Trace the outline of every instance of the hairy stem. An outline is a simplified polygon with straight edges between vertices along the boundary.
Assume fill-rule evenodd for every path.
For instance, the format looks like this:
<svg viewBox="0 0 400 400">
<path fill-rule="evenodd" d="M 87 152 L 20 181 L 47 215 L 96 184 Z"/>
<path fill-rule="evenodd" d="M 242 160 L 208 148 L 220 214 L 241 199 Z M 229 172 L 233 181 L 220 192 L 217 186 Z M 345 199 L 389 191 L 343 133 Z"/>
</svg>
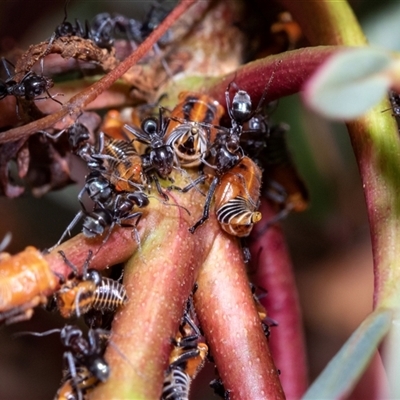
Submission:
<svg viewBox="0 0 400 400">
<path fill-rule="evenodd" d="M 194 296 L 195 305 L 197 314 L 226 390 L 230 391 L 230 399 L 281 399 L 285 398 L 274 363 L 271 356 L 250 289 L 243 260 L 242 252 L 238 243 L 237 239 L 221 232 L 215 239 L 211 250 L 200 272 L 198 279 L 198 288 Z"/>
</svg>

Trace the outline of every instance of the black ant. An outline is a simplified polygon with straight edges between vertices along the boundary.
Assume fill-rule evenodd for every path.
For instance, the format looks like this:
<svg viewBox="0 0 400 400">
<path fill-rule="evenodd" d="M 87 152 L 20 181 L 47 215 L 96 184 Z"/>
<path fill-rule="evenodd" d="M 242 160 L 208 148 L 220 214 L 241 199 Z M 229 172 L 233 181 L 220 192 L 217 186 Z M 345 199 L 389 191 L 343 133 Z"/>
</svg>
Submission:
<svg viewBox="0 0 400 400">
<path fill-rule="evenodd" d="M 139 221 L 142 214 L 141 212 L 132 212 L 135 205 L 140 208 L 149 205 L 148 197 L 140 190 L 141 186 L 135 183 L 134 191 L 118 190 L 114 184 L 109 180 L 115 176 L 110 170 L 118 160 L 117 156 L 120 156 L 121 150 L 118 146 L 114 146 L 110 154 L 110 142 L 105 142 L 104 133 L 100 133 L 99 148 L 97 151 L 88 141 L 90 137 L 88 129 L 82 124 L 77 123 L 67 129 L 69 141 L 73 152 L 85 161 L 90 171 L 85 180 L 85 185 L 78 196 L 82 209 L 74 218 L 68 226 L 59 240 L 56 245 L 60 244 L 63 239 L 78 222 L 82 218 L 84 218 L 82 232 L 86 237 L 92 238 L 103 234 L 108 226 L 108 234 L 103 242 L 106 242 L 113 228 L 116 224 L 124 227 L 135 227 Z M 91 212 L 87 211 L 82 201 L 85 192 L 94 203 L 94 207 Z M 126 223 L 126 221 L 137 218 L 135 225 Z M 105 148 L 109 154 L 102 154 Z M 106 160 L 113 160 L 107 166 Z M 129 142 L 122 141 L 124 144 Z"/>
<path fill-rule="evenodd" d="M 93 377 L 99 382 L 105 382 L 108 378 L 110 373 L 110 369 L 108 364 L 103 357 L 103 351 L 102 338 L 104 334 L 102 330 L 89 329 L 87 339 L 83 337 L 83 332 L 79 327 L 72 325 L 66 325 L 61 329 L 54 329 L 43 333 L 29 332 L 21 332 L 14 335 L 16 337 L 29 334 L 30 335 L 42 337 L 55 333 L 60 332 L 60 338 L 65 350 L 63 356 L 65 362 L 71 378 L 71 385 L 79 400 L 83 400 L 82 392 L 80 389 L 81 381 L 81 377 L 78 371 L 82 367 L 86 368 Z"/>
<path fill-rule="evenodd" d="M 208 347 L 205 342 L 200 342 L 201 333 L 200 330 L 193 320 L 194 309 L 193 305 L 192 294 L 187 301 L 185 310 L 176 336 L 172 339 L 173 347 L 169 359 L 169 363 L 164 380 L 163 389 L 161 400 L 188 399 L 191 381 L 193 380 L 199 371 L 204 365 L 208 352 Z"/>
<path fill-rule="evenodd" d="M 163 179 L 167 179 L 172 171 L 174 163 L 174 152 L 171 146 L 167 144 L 163 140 L 169 120 L 165 122 L 161 114 L 161 109 L 159 119 L 151 117 L 145 119 L 141 125 L 141 130 L 136 129 L 128 125 L 123 126 L 135 136 L 138 141 L 148 145 L 147 152 L 142 156 L 142 165 L 144 173 L 146 174 L 154 180 L 158 191 L 168 201 L 168 197 L 162 190 L 156 175 Z"/>
<path fill-rule="evenodd" d="M 97 47 L 104 48 L 110 51 L 113 45 L 114 41 L 112 36 L 113 26 L 110 21 L 106 19 L 100 21 L 94 25 L 91 26 L 86 19 L 84 26 L 82 24 L 78 19 L 75 19 L 75 25 L 67 21 L 67 1 L 64 7 L 64 19 L 61 24 L 58 25 L 49 41 L 49 48 L 55 39 L 62 37 L 76 36 L 85 39 L 90 39 Z M 48 50 L 45 53 L 46 56 Z"/>
<path fill-rule="evenodd" d="M 132 212 L 135 205 L 140 208 L 148 205 L 149 201 L 146 193 L 138 192 L 118 194 L 118 195 L 113 194 L 109 200 L 104 204 L 96 202 L 92 211 L 89 213 L 81 202 L 82 209 L 74 218 L 68 226 L 56 245 L 59 245 L 67 234 L 72 230 L 82 217 L 83 221 L 82 233 L 88 238 L 94 238 L 103 235 L 108 227 L 108 232 L 102 244 L 106 243 L 115 225 L 123 227 L 131 227 L 135 229 L 142 215 L 140 211 Z M 130 224 L 126 222 L 135 219 L 135 224 Z"/>
<path fill-rule="evenodd" d="M 243 128 L 242 124 L 252 117 L 252 106 L 250 96 L 243 90 L 238 90 L 233 99 L 231 105 L 229 97 L 230 84 L 225 93 L 227 104 L 228 112 L 231 119 L 231 128 L 222 128 L 217 134 L 215 140 L 210 149 L 210 156 L 213 161 L 211 165 L 207 162 L 206 165 L 209 165 L 214 171 L 215 175 L 210 185 L 205 202 L 202 218 L 195 223 L 189 230 L 192 233 L 208 219 L 211 202 L 217 188 L 221 183 L 223 176 L 243 159 L 244 153 L 240 145 L 240 138 Z"/>
<path fill-rule="evenodd" d="M 18 99 L 33 100 L 44 93 L 46 93 L 49 98 L 62 105 L 62 103 L 55 99 L 48 91 L 53 85 L 53 81 L 49 78 L 37 75 L 34 71 L 30 71 L 25 74 L 19 82 L 17 82 L 13 79 L 15 67 L 12 63 L 3 57 L 1 59 L 2 66 L 8 77 L 4 80 L 0 80 L 0 100 L 9 95 L 13 95 Z M 43 97 L 38 99 L 44 99 Z"/>
</svg>

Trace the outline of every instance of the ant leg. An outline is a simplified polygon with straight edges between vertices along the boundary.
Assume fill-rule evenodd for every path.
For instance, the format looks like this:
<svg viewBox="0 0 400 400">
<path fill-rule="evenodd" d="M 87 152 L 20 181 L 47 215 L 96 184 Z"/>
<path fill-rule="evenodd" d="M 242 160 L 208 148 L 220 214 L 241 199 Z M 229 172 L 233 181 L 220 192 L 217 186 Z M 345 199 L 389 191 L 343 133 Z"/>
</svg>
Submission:
<svg viewBox="0 0 400 400">
<path fill-rule="evenodd" d="M 45 131 L 41 130 L 36 133 L 39 133 L 44 134 L 46 137 L 52 140 L 57 140 L 66 130 L 65 128 L 57 133 L 53 134 L 51 134 Z"/>
<path fill-rule="evenodd" d="M 74 358 L 71 352 L 69 351 L 65 351 L 63 357 L 65 362 L 70 372 L 72 384 L 74 390 L 77 395 L 78 400 L 83 400 L 82 392 L 81 391 L 78 385 L 79 384 L 78 379 Z"/>
<path fill-rule="evenodd" d="M 155 176 L 153 176 L 153 179 L 156 186 L 157 190 L 162 197 L 163 197 L 165 201 L 169 201 L 169 198 L 167 194 L 163 191 L 160 183 L 157 177 Z"/>
<path fill-rule="evenodd" d="M 193 234 L 197 228 L 203 224 L 209 217 L 209 211 L 212 199 L 215 192 L 217 186 L 220 182 L 220 178 L 218 176 L 213 179 L 213 180 L 208 191 L 203 211 L 203 215 L 201 219 L 196 222 L 190 229 L 189 227 L 189 231 Z"/>
<path fill-rule="evenodd" d="M 66 229 L 60 238 L 55 245 L 50 248 L 49 251 L 50 251 L 55 248 L 55 247 L 60 245 L 60 244 L 67 235 L 70 235 L 70 231 L 74 228 L 80 219 L 85 215 L 86 211 L 80 210 L 82 211 L 79 211 L 71 222 Z"/>
<path fill-rule="evenodd" d="M 57 96 L 64 96 L 64 94 L 62 93 L 57 93 L 53 95 L 46 89 L 46 93 L 48 96 L 48 98 L 52 99 L 54 101 L 62 106 L 63 106 L 63 103 L 62 103 L 54 98 Z M 38 100 L 37 98 L 36 100 Z"/>
<path fill-rule="evenodd" d="M 140 238 L 137 230 L 137 226 L 143 214 L 141 213 L 143 212 L 138 212 L 134 213 L 123 219 L 126 220 L 132 219 L 137 217 L 137 220 L 136 220 L 134 225 L 121 223 L 120 224 L 121 227 L 132 227 L 132 238 L 134 238 L 140 247 Z"/>
<path fill-rule="evenodd" d="M 78 274 L 78 270 L 76 266 L 69 260 L 68 259 L 65 254 L 63 250 L 58 251 L 58 252 L 63 259 L 64 263 L 72 270 L 75 276 L 79 275 Z"/>
<path fill-rule="evenodd" d="M 172 185 L 167 188 L 168 191 L 172 190 L 176 190 L 181 192 L 184 193 L 188 192 L 191 189 L 195 187 L 199 184 L 204 183 L 207 177 L 206 175 L 201 175 L 190 183 L 190 184 L 183 188 L 177 187 L 179 186 Z"/>
<path fill-rule="evenodd" d="M 5 57 L 1 57 L 1 62 L 3 65 L 3 67 L 7 74 L 8 78 L 8 79 L 12 78 L 14 74 L 13 75 L 10 71 L 9 65 L 14 71 L 15 67 L 9 60 L 8 61 Z"/>
<path fill-rule="evenodd" d="M 177 357 L 177 359 L 171 363 L 170 362 L 169 368 L 179 367 L 181 365 L 189 360 L 198 356 L 199 356 L 200 352 L 199 349 L 195 348 L 195 349 L 186 351 Z"/>
<path fill-rule="evenodd" d="M 1 239 L 0 246 L 0 253 L 7 248 L 10 243 L 12 239 L 12 234 L 11 232 L 7 232 L 2 240 Z"/>
</svg>

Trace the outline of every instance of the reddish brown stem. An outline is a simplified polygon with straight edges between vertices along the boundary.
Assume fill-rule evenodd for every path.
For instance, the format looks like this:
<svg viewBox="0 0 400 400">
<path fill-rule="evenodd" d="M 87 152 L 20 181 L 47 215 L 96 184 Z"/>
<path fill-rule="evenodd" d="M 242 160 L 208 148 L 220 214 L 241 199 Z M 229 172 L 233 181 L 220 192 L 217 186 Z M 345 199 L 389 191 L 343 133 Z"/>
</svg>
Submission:
<svg viewBox="0 0 400 400">
<path fill-rule="evenodd" d="M 328 58 L 332 54 L 342 49 L 337 46 L 318 46 L 320 47 L 305 48 L 267 57 L 262 59 L 251 62 L 239 68 L 234 72 L 212 82 L 208 88 L 208 94 L 215 98 L 225 107 L 225 91 L 229 84 L 235 82 L 240 89 L 247 90 L 251 97 L 254 107 L 256 107 L 262 95 L 265 93 L 265 103 L 300 91 L 302 86 L 320 64 Z"/>
<path fill-rule="evenodd" d="M 241 250 L 236 238 L 221 232 L 214 241 L 213 246 L 206 261 L 203 265 L 198 278 L 198 288 L 194 297 L 196 311 L 225 387 L 230 392 L 230 399 L 281 399 L 285 398 L 274 363 L 272 359 L 249 286 Z"/>
<path fill-rule="evenodd" d="M 257 265 L 257 269 L 254 279 L 256 284 L 267 291 L 268 295 L 261 300 L 271 318 L 278 322 L 278 328 L 272 328 L 270 340 L 270 346 L 276 366 L 282 372 L 280 377 L 287 399 L 300 399 L 307 387 L 307 373 L 305 347 L 301 316 L 295 279 L 293 273 L 293 269 L 282 230 L 279 224 L 273 224 L 263 235 L 259 233 L 263 226 L 262 222 L 255 226 L 250 247 L 252 258 Z M 261 208 L 263 220 L 267 221 L 273 219 L 276 213 L 267 202 L 263 202 Z"/>
<path fill-rule="evenodd" d="M 106 358 L 110 365 L 111 373 L 110 380 L 96 388 L 91 398 L 96 400 L 115 398 L 117 393 L 117 398 L 155 399 L 160 397 L 164 375 L 171 349 L 171 339 L 177 332 L 185 303 L 193 287 L 199 269 L 207 256 L 216 234 L 220 229 L 215 218 L 211 218 L 193 234 L 188 231 L 200 214 L 204 197 L 194 190 L 188 193 L 180 194 L 172 193 L 179 202 L 188 206 L 193 214 L 189 216 L 182 208 L 170 207 L 159 203 L 154 205 L 146 220 L 147 234 L 137 252 L 128 262 L 124 271 L 124 284 L 130 301 L 116 316 L 114 320 L 111 341 L 106 354 Z"/>
</svg>

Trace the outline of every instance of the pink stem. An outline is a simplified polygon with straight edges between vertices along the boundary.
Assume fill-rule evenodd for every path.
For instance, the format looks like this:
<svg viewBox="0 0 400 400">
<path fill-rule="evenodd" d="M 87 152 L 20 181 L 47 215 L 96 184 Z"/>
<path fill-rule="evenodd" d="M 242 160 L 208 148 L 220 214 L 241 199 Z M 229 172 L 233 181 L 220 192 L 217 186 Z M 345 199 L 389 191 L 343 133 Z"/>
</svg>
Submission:
<svg viewBox="0 0 400 400">
<path fill-rule="evenodd" d="M 261 221 L 254 229 L 250 248 L 253 261 L 259 265 L 254 279 L 256 284 L 267 291 L 268 295 L 261 300 L 267 310 L 269 317 L 278 322 L 278 327 L 272 329 L 269 343 L 276 366 L 281 372 L 280 377 L 287 399 L 299 399 L 307 388 L 307 373 L 305 347 L 301 315 L 296 285 L 293 273 L 293 268 L 281 227 L 277 224 L 273 225 L 260 235 L 263 225 Z M 268 203 L 263 201 L 261 207 L 261 211 L 263 215 L 263 220 L 268 221 L 276 214 Z"/>
</svg>

